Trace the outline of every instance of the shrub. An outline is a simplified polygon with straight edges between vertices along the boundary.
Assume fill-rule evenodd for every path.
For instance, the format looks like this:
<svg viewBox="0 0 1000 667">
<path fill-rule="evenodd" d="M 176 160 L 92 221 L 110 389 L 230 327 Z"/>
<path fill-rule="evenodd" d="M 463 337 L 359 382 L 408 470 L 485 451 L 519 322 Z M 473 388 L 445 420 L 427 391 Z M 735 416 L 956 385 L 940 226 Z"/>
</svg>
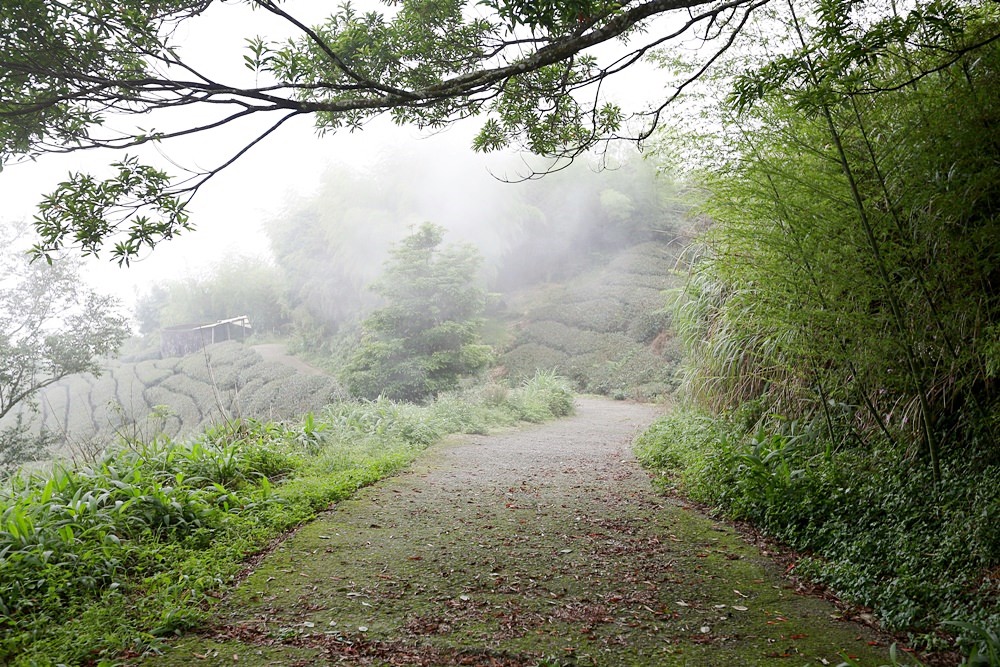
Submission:
<svg viewBox="0 0 1000 667">
<path fill-rule="evenodd" d="M 854 449 L 833 452 L 822 426 L 765 417 L 760 428 L 748 432 L 738 420 L 729 422 L 683 409 L 656 422 L 636 442 L 636 454 L 644 465 L 659 470 L 664 483 L 699 501 L 713 505 L 732 518 L 751 521 L 765 533 L 808 555 L 798 562 L 796 573 L 828 585 L 847 600 L 874 608 L 887 630 L 913 632 L 924 646 L 939 646 L 934 633 L 949 621 L 996 628 L 1000 618 L 995 570 L 1000 562 L 1000 503 L 995 490 L 1000 487 L 1000 465 L 976 456 L 955 456 L 942 463 L 942 482 L 935 488 L 931 470 L 908 461 L 884 446 L 871 452 Z"/>
<path fill-rule="evenodd" d="M 137 363 L 133 365 L 132 369 L 135 376 L 143 386 L 149 387 L 157 384 L 174 374 L 173 369 L 168 366 L 164 366 L 159 360 L 151 360 Z"/>
<path fill-rule="evenodd" d="M 517 346 L 507 352 L 502 356 L 501 360 L 512 382 L 523 382 L 531 378 L 539 369 L 567 373 L 570 367 L 570 358 L 567 354 L 548 346 L 535 343 L 526 343 Z"/>
</svg>

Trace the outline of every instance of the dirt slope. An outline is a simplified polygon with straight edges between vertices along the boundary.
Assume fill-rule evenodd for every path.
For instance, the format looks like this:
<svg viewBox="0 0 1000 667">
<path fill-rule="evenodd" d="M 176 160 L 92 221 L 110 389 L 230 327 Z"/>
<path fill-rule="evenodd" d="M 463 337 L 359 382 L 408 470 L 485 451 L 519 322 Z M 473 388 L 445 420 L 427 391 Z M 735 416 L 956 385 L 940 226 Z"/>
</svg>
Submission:
<svg viewBox="0 0 1000 667">
<path fill-rule="evenodd" d="M 655 418 L 658 408 L 582 397 L 575 418 L 490 436 L 470 437 L 435 448 L 410 472 L 385 482 L 340 505 L 281 544 L 221 606 L 217 626 L 179 642 L 169 654 L 146 664 L 253 665 L 351 664 L 356 665 L 836 665 L 847 653 L 868 666 L 886 655 L 868 629 L 833 619 L 837 611 L 821 599 L 798 596 L 780 579 L 773 565 L 726 528 L 653 493 L 647 476 L 631 457 L 630 442 L 637 431 Z"/>
</svg>

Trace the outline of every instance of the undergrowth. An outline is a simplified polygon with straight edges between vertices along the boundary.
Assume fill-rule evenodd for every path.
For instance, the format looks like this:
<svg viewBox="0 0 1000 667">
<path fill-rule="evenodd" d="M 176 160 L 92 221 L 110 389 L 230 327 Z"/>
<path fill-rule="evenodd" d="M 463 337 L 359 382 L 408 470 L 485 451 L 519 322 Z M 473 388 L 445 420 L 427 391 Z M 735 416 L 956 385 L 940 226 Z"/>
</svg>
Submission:
<svg viewBox="0 0 1000 667">
<path fill-rule="evenodd" d="M 214 600 L 237 578 L 249 555 L 260 551 L 280 535 L 361 488 L 401 469 L 426 447 L 451 432 L 478 432 L 523 421 L 539 421 L 572 413 L 572 394 L 563 380 L 542 373 L 515 390 L 493 385 L 442 398 L 424 407 L 385 401 L 335 403 L 295 424 L 243 420 L 214 428 L 191 440 L 176 441 L 164 436 L 147 441 L 127 440 L 89 465 L 56 467 L 49 473 L 10 478 L 0 492 L 0 663 L 15 665 L 85 664 L 109 665 L 157 649 L 162 639 L 206 622 Z"/>
<path fill-rule="evenodd" d="M 947 649 L 956 644 L 968 656 L 965 664 L 1000 665 L 996 630 L 1000 625 L 1000 472 L 999 462 L 959 451 L 942 462 L 941 481 L 935 486 L 930 469 L 890 449 L 833 448 L 824 440 L 825 428 L 771 417 L 756 429 L 747 430 L 744 425 L 682 410 L 662 418 L 636 441 L 637 454 L 644 465 L 661 471 L 661 483 L 699 502 L 714 506 L 730 518 L 750 522 L 767 535 L 802 553 L 794 571 L 800 576 L 827 585 L 845 600 L 874 609 L 882 626 L 891 632 L 908 632 L 913 643 L 924 649 Z"/>
</svg>

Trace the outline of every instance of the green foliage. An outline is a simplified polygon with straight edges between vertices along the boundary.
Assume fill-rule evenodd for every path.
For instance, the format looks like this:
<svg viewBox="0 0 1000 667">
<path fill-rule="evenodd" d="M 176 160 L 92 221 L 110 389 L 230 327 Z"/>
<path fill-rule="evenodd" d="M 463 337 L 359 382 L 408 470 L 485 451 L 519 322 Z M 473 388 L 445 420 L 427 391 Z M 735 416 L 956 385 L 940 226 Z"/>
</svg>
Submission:
<svg viewBox="0 0 1000 667">
<path fill-rule="evenodd" d="M 708 131 L 691 142 L 687 153 L 705 198 L 703 211 L 713 219 L 672 316 L 686 349 L 683 386 L 690 407 L 654 427 L 638 444 L 646 464 L 665 467 L 666 484 L 752 524 L 803 554 L 794 573 L 825 584 L 848 601 L 869 606 L 887 629 L 910 632 L 926 648 L 946 647 L 941 631 L 952 633 L 971 661 L 989 662 L 990 629 L 1000 626 L 996 575 L 1000 561 L 997 428 L 1000 400 L 992 374 L 998 304 L 993 278 L 1000 268 L 1000 171 L 1000 95 L 999 15 L 991 4 L 946 2 L 859 11 L 856 5 L 836 1 L 774 9 L 756 28 L 764 49 L 728 60 L 732 96 L 705 112 L 724 133 Z"/>
<path fill-rule="evenodd" d="M 151 440 L 131 440 L 87 466 L 54 468 L 50 473 L 13 478 L 0 492 L 0 662 L 18 666 L 41 664 L 88 664 L 157 650 L 159 639 L 204 625 L 215 602 L 237 577 L 248 555 L 261 551 L 279 535 L 360 489 L 404 467 L 423 449 L 448 433 L 512 425 L 522 414 L 537 420 L 570 414 L 573 398 L 562 379 L 541 375 L 517 390 L 489 386 L 422 407 L 382 399 L 334 404 L 293 424 L 243 420 L 214 427 L 187 442 L 161 436 Z"/>
<path fill-rule="evenodd" d="M 870 25 L 853 24 L 838 7 L 777 23 L 798 69 L 760 83 L 756 103 L 717 112 L 733 133 L 719 138 L 721 151 L 707 163 L 703 183 L 711 193 L 704 210 L 715 219 L 677 318 L 693 350 L 687 385 L 693 395 L 717 410 L 760 399 L 768 409 L 805 421 L 819 415 L 845 439 L 892 439 L 936 469 L 945 449 L 968 441 L 995 448 L 994 418 L 1000 399 L 990 378 L 991 330 L 1000 314 L 991 276 L 1000 268 L 997 233 L 1000 174 L 997 169 L 1000 50 L 994 41 L 967 58 L 960 55 L 968 42 L 1000 26 L 995 11 L 970 4 L 955 15 L 947 3 L 948 29 L 941 31 L 934 10 L 896 18 L 905 22 L 925 22 L 928 42 L 919 48 L 887 48 L 872 60 L 849 58 L 852 47 L 894 24 L 892 19 Z M 814 49 L 806 60 L 799 48 L 797 29 Z M 778 59 L 759 68 L 794 66 Z"/>
<path fill-rule="evenodd" d="M 254 334 L 266 335 L 278 333 L 290 322 L 282 303 L 284 288 L 282 275 L 276 268 L 257 258 L 231 257 L 214 266 L 207 275 L 162 283 L 155 286 L 138 300 L 136 311 L 142 333 L 150 333 L 165 327 L 196 323 L 207 323 L 242 315 L 248 315 Z"/>
<path fill-rule="evenodd" d="M 590 21 L 598 16 L 618 7 L 618 3 L 604 0 L 546 0 L 541 2 L 521 0 L 484 0 L 480 3 L 490 7 L 512 28 L 522 25 L 534 29 L 544 28 L 550 31 L 573 29 L 582 23 Z"/>
<path fill-rule="evenodd" d="M 597 108 L 591 108 L 564 93 L 596 75 L 597 60 L 589 56 L 581 56 L 575 59 L 548 66 L 509 80 L 503 87 L 496 105 L 496 117 L 487 119 L 473 143 L 473 148 L 483 152 L 499 151 L 514 145 L 538 155 L 551 155 L 565 152 L 573 155 L 581 153 L 592 141 L 592 137 L 613 133 L 620 128 L 624 118 L 622 111 L 616 104 L 606 103 Z"/>
<path fill-rule="evenodd" d="M 511 349 L 503 353 L 500 360 L 504 368 L 510 376 L 518 380 L 524 379 L 530 376 L 539 369 L 560 371 L 570 368 L 570 360 L 567 354 L 546 344 L 542 344 L 518 339 Z"/>
<path fill-rule="evenodd" d="M 966 658 L 962 664 L 971 667 L 990 667 L 1000 664 L 1000 633 L 994 625 L 991 629 L 974 623 L 952 621 L 944 623 L 945 627 L 959 635 L 959 642 L 970 647 Z"/>
<path fill-rule="evenodd" d="M 1000 560 L 999 504 L 996 493 L 1000 468 L 969 451 L 943 461 L 943 478 L 935 495 L 930 470 L 913 466 L 890 468 L 882 463 L 892 450 L 880 450 L 871 456 L 849 451 L 833 454 L 821 423 L 805 424 L 771 417 L 755 431 L 692 411 L 680 411 L 658 421 L 636 441 L 636 453 L 644 465 L 661 471 L 663 484 L 720 509 L 729 517 L 752 522 L 768 535 L 805 554 L 794 573 L 824 583 L 846 600 L 872 608 L 888 630 L 909 631 L 917 642 L 941 649 L 935 633 L 939 628 L 959 636 L 959 644 L 982 655 L 988 653 L 991 637 L 975 630 L 996 627 L 1000 619 L 996 593 L 996 565 Z"/>
<path fill-rule="evenodd" d="M 900 655 L 900 651 L 897 644 L 893 643 L 889 649 L 889 654 L 890 662 L 881 664 L 877 667 L 922 667 L 922 663 L 913 659 L 909 656 Z M 851 657 L 847 657 L 847 659 L 837 665 L 837 667 L 862 667 L 861 662 Z"/>
<path fill-rule="evenodd" d="M 515 323 L 517 334 L 499 361 L 513 379 L 529 378 L 537 369 L 554 370 L 572 379 L 579 390 L 622 398 L 650 399 L 670 393 L 675 386 L 674 376 L 680 352 L 673 340 L 669 313 L 664 308 L 664 290 L 678 281 L 670 272 L 677 260 L 669 246 L 649 242 L 634 246 L 616 255 L 607 266 L 578 276 L 565 287 L 553 287 L 546 291 L 524 290 L 521 299 L 533 299 Z M 511 298 L 510 310 L 516 313 L 521 304 Z"/>
<path fill-rule="evenodd" d="M 99 255 L 115 226 L 110 220 L 126 215 L 130 220 L 125 238 L 114 243 L 111 257 L 121 265 L 127 265 L 140 251 L 193 229 L 184 202 L 176 196 L 155 196 L 169 187 L 170 177 L 165 171 L 141 164 L 135 156 L 126 156 L 123 160 L 110 165 L 119 172 L 114 177 L 101 181 L 88 174 L 73 173 L 39 204 L 34 226 L 42 240 L 33 248 L 33 253 L 49 262 L 67 245 L 79 247 L 84 255 Z M 155 218 L 134 213 L 139 206 L 131 202 L 154 199 L 151 205 Z M 68 230 L 72 230 L 72 237 L 68 238 Z"/>
<path fill-rule="evenodd" d="M 568 382 L 563 378 L 550 371 L 548 372 L 539 371 L 531 378 L 525 382 L 521 391 L 512 393 L 509 400 L 519 420 L 531 422 L 539 422 L 572 414 L 574 410 L 573 401 L 573 392 Z"/>
<path fill-rule="evenodd" d="M 374 312 L 365 322 L 361 344 L 345 370 L 344 381 L 352 395 L 370 398 L 383 396 L 396 400 L 420 401 L 456 387 L 459 379 L 485 369 L 491 358 L 491 348 L 479 343 L 480 318 L 485 305 L 485 292 L 477 285 L 478 255 L 471 246 L 441 247 L 444 229 L 426 223 L 393 249 L 384 273 L 373 289 L 386 300 L 386 305 Z"/>
</svg>

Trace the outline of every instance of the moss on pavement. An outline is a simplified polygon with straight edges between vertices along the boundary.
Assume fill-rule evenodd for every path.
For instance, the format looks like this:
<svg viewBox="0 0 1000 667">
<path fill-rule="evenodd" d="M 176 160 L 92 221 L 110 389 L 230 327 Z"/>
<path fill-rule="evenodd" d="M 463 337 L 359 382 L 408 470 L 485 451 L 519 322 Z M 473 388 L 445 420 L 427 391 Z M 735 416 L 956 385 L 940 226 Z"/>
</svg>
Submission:
<svg viewBox="0 0 1000 667">
<path fill-rule="evenodd" d="M 501 665 L 508 666 L 553 665 L 836 665 L 848 655 L 864 666 L 882 664 L 888 654 L 881 638 L 867 628 L 836 619 L 837 610 L 824 600 L 795 593 L 775 565 L 727 527 L 657 494 L 629 451 L 632 436 L 656 416 L 656 407 L 579 398 L 577 417 L 497 435 L 472 437 L 435 448 L 406 474 L 384 481 L 335 508 L 282 542 L 219 607 L 216 625 L 178 640 L 164 656 L 144 660 L 142 665 Z"/>
</svg>

